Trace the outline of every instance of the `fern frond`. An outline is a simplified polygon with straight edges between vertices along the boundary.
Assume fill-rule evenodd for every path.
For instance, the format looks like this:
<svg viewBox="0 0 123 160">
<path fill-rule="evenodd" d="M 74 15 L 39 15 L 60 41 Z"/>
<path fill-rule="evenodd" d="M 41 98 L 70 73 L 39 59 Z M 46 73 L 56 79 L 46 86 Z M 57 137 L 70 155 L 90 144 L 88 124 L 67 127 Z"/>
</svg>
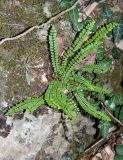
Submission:
<svg viewBox="0 0 123 160">
<path fill-rule="evenodd" d="M 65 95 L 62 91 L 63 87 L 61 82 L 59 81 L 53 81 L 49 86 L 45 94 L 45 99 L 48 105 L 54 108 L 58 109 L 62 109 L 69 118 L 72 119 L 76 117 L 77 113 L 78 110 L 76 105 L 74 101 L 68 98 L 67 95 Z"/>
<path fill-rule="evenodd" d="M 50 31 L 49 38 L 50 52 L 51 56 L 51 60 L 54 71 L 56 75 L 59 75 L 59 70 L 60 72 L 58 59 L 57 46 L 57 39 L 56 41 L 57 36 L 57 32 L 54 25 L 52 25 Z"/>
<path fill-rule="evenodd" d="M 106 62 L 108 63 L 96 64 L 89 64 L 82 66 L 81 71 L 90 73 L 94 73 L 99 74 L 104 73 L 108 71 L 110 66 L 111 66 L 110 63 Z"/>
<path fill-rule="evenodd" d="M 82 89 L 95 92 L 103 94 L 108 94 L 108 95 L 112 92 L 110 91 L 109 90 L 102 87 L 98 85 L 94 85 L 91 81 L 88 80 L 83 77 L 79 76 L 74 76 L 73 78 L 75 82 L 79 83 Z"/>
<path fill-rule="evenodd" d="M 84 47 L 96 41 L 99 41 L 105 37 L 111 30 L 117 26 L 117 23 L 115 22 L 111 22 L 105 26 L 100 28 L 92 37 L 87 40 L 87 42 L 84 42 L 86 43 L 82 46 Z"/>
<path fill-rule="evenodd" d="M 94 19 L 93 21 L 92 19 L 83 30 L 82 28 L 82 30 L 73 42 L 71 46 L 71 48 L 70 46 L 66 52 L 65 52 L 63 57 L 62 66 L 65 67 L 67 63 L 69 57 L 71 57 L 74 53 L 76 51 L 80 48 L 82 44 L 86 39 L 88 35 L 92 29 L 95 23 Z"/>
<path fill-rule="evenodd" d="M 72 85 L 72 83 L 70 84 L 68 83 L 66 87 L 67 90 L 71 92 L 81 90 L 87 90 L 87 88 L 85 86 L 81 87 L 83 86 L 79 84 L 74 82 Z"/>
<path fill-rule="evenodd" d="M 44 104 L 45 104 L 43 97 L 43 96 L 39 97 L 35 97 L 31 99 L 28 99 L 15 105 L 16 106 L 12 106 L 5 114 L 6 116 L 10 116 L 14 114 L 15 113 L 25 110 L 26 110 L 26 111 L 31 113 L 35 110 L 40 106 Z"/>
<path fill-rule="evenodd" d="M 112 22 L 105 26 L 107 27 L 103 27 L 96 32 L 95 35 L 86 41 L 86 38 L 92 29 L 94 25 L 95 21 L 90 21 L 88 25 L 80 32 L 77 38 L 73 41 L 72 46 L 68 49 L 63 57 L 63 59 L 62 66 L 60 66 L 58 57 L 57 48 L 57 43 L 56 39 L 57 37 L 57 33 L 54 25 L 51 26 L 49 37 L 49 44 L 51 56 L 51 60 L 54 72 L 57 80 L 52 81 L 49 85 L 44 95 L 44 96 L 32 98 L 33 99 L 28 99 L 18 104 L 17 104 L 8 110 L 5 115 L 11 115 L 17 112 L 25 110 L 29 112 L 33 112 L 35 110 L 41 105 L 46 103 L 53 108 L 63 110 L 63 111 L 70 119 L 74 119 L 77 115 L 79 111 L 77 108 L 76 101 L 74 101 L 74 99 L 69 97 L 65 92 L 66 89 L 71 92 L 71 91 L 75 92 L 75 95 L 76 99 L 80 104 L 84 110 L 95 117 L 106 121 L 110 121 L 110 118 L 104 113 L 102 113 L 95 108 L 95 106 L 91 106 L 90 104 L 84 97 L 82 90 L 85 90 L 93 92 L 97 92 L 101 94 L 110 94 L 111 92 L 107 89 L 103 88 L 99 85 L 95 85 L 90 81 L 80 76 L 76 76 L 75 71 L 75 69 L 76 65 L 89 55 L 92 54 L 94 50 L 98 48 L 101 43 L 101 39 L 110 31 L 116 26 L 116 23 Z M 87 65 L 83 66 L 82 70 L 85 72 L 103 73 L 108 70 L 107 69 L 105 65 L 100 64 L 98 64 L 93 65 Z"/>
<path fill-rule="evenodd" d="M 96 32 L 94 36 L 86 42 L 85 43 L 82 48 L 81 50 L 80 48 L 80 50 L 71 61 L 66 68 L 65 73 L 64 71 L 64 76 L 65 80 L 66 82 L 66 80 L 69 76 L 69 75 L 74 68 L 76 64 L 80 62 L 82 60 L 88 55 L 89 55 L 90 51 L 92 51 L 97 48 L 98 48 L 101 43 L 100 40 L 104 38 L 106 35 L 107 34 L 118 24 L 114 22 L 112 22 L 108 24 L 107 23 L 106 27 L 103 27 Z"/>
<path fill-rule="evenodd" d="M 73 69 L 74 71 L 75 66 L 81 61 L 88 55 L 89 55 L 91 51 L 92 54 L 92 51 L 96 49 L 96 47 L 97 49 L 100 44 L 101 44 L 100 40 L 99 42 L 95 42 L 89 45 L 83 49 L 83 48 L 79 51 L 78 52 L 75 56 L 69 63 L 64 72 L 64 81 L 66 81 L 69 77 L 70 74 Z"/>
<path fill-rule="evenodd" d="M 75 92 L 75 96 L 80 105 L 86 112 L 95 117 L 104 121 L 111 121 L 111 119 L 103 112 L 99 111 L 94 107 L 96 106 L 93 106 L 85 99 L 83 94 L 81 92 L 77 92 L 76 94 Z"/>
</svg>

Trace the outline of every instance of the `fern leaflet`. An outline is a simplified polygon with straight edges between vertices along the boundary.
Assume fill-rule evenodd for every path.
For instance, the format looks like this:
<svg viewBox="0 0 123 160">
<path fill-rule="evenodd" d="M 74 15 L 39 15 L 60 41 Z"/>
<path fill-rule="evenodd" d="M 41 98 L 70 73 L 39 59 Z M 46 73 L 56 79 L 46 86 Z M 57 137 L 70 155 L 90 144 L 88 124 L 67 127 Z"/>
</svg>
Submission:
<svg viewBox="0 0 123 160">
<path fill-rule="evenodd" d="M 17 104 L 8 110 L 5 114 L 7 116 L 13 115 L 13 114 L 21 111 L 26 110 L 26 111 L 31 113 L 35 110 L 40 106 L 44 104 L 45 104 L 43 97 L 43 96 L 39 97 L 35 97 L 31 99 L 24 100 L 23 102 Z"/>
<path fill-rule="evenodd" d="M 51 58 L 52 64 L 54 71 L 57 76 L 59 75 L 59 70 L 60 72 L 59 67 L 58 59 L 57 48 L 57 41 L 56 43 L 57 34 L 56 30 L 54 26 L 55 25 L 52 25 L 50 31 L 49 40 L 50 48 Z"/>
<path fill-rule="evenodd" d="M 95 21 L 93 20 L 89 22 L 87 26 L 83 29 L 82 30 L 73 42 L 70 48 L 68 48 L 68 49 L 64 54 L 62 63 L 63 67 L 65 67 L 67 63 L 69 57 L 71 57 L 74 53 L 76 51 L 80 48 L 82 44 L 86 39 L 88 35 L 92 29 L 95 23 Z"/>
<path fill-rule="evenodd" d="M 111 121 L 111 119 L 104 113 L 99 111 L 94 107 L 96 106 L 93 106 L 85 99 L 83 94 L 81 92 L 77 92 L 76 94 L 75 92 L 75 96 L 80 105 L 85 111 L 91 115 L 92 115 L 97 118 L 105 121 Z"/>
</svg>

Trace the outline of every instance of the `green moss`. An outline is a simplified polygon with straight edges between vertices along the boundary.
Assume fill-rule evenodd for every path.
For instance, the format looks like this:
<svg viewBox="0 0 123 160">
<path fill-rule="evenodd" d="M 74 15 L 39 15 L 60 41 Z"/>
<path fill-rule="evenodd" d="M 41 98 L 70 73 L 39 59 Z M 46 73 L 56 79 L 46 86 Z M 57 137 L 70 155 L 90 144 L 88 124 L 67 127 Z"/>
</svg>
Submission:
<svg viewBox="0 0 123 160">
<path fill-rule="evenodd" d="M 52 5 L 50 10 L 53 15 L 54 15 L 60 12 L 60 10 L 62 10 L 58 2 L 56 0 L 51 2 L 53 3 L 50 5 Z"/>
<path fill-rule="evenodd" d="M 14 67 L 16 66 L 16 61 L 21 61 L 21 60 L 24 56 L 25 58 L 29 57 L 30 58 L 32 62 L 41 57 L 45 57 L 48 52 L 47 47 L 47 46 L 46 42 L 42 42 L 39 40 L 37 38 L 33 32 L 33 36 L 29 35 L 27 37 L 26 36 L 24 41 L 21 40 L 21 39 L 13 41 L 11 41 L 4 43 L 1 47 L 1 52 L 2 54 L 0 56 L 1 65 L 7 70 L 9 71 L 10 70 Z M 6 52 L 8 53 L 4 53 L 4 49 Z"/>
<path fill-rule="evenodd" d="M 4 66 L 5 70 L 9 70 L 14 68 L 16 65 L 16 64 L 15 60 L 11 60 L 11 61 L 4 63 Z"/>
<path fill-rule="evenodd" d="M 47 19 L 43 12 L 42 3 L 43 5 L 42 1 L 36 0 L 38 1 L 28 0 L 30 1 L 20 1 L 20 5 L 11 5 L 11 6 L 6 3 L 1 3 L 0 10 L 2 11 L 0 15 L 1 19 L 0 26 L 0 32 L 2 33 L 3 37 L 9 37 L 17 34 L 21 32 L 27 28 L 44 22 Z"/>
<path fill-rule="evenodd" d="M 26 86 L 26 90 L 25 89 L 24 77 L 16 74 L 16 76 L 9 75 L 9 78 L 7 84 L 7 93 L 6 91 L 7 95 L 6 93 L 6 99 L 12 99 L 13 97 L 17 97 L 15 99 L 19 101 L 19 99 L 17 99 L 21 96 L 19 95 L 23 95 L 24 96 L 27 89 L 28 90 L 30 90 L 28 86 Z M 16 71 L 17 73 L 17 70 Z"/>
</svg>

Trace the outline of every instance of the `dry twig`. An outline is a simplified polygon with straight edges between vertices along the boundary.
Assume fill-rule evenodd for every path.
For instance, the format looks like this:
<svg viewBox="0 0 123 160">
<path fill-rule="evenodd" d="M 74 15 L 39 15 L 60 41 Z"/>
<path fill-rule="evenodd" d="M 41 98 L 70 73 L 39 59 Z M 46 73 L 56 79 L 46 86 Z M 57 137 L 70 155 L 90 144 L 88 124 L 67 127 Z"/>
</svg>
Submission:
<svg viewBox="0 0 123 160">
<path fill-rule="evenodd" d="M 93 156 L 98 152 L 106 145 L 108 145 L 108 143 L 114 139 L 116 142 L 116 138 L 122 133 L 123 133 L 123 125 L 117 118 L 112 115 L 112 114 L 102 102 L 101 105 L 102 107 L 105 111 L 110 117 L 112 121 L 113 123 L 114 121 L 114 125 L 115 123 L 117 127 L 115 128 L 110 132 L 108 137 L 106 138 L 102 138 L 100 139 L 95 143 L 91 146 L 85 150 L 82 157 L 88 155 L 86 156 L 91 157 Z M 80 159 L 83 160 L 83 158 Z"/>
<path fill-rule="evenodd" d="M 121 127 L 117 128 L 110 133 L 108 138 L 102 138 L 100 139 L 95 143 L 91 146 L 85 150 L 81 158 L 81 160 L 83 160 L 83 157 L 88 156 L 88 157 L 92 157 L 98 153 L 103 149 L 101 148 L 105 148 L 103 147 L 108 145 L 109 142 L 110 144 L 112 140 L 114 143 L 113 138 L 116 142 L 116 138 L 123 132 L 123 126 L 119 126 Z"/>
<path fill-rule="evenodd" d="M 112 122 L 115 122 L 113 123 L 120 125 L 118 126 L 123 126 L 123 125 L 117 118 L 112 115 L 112 114 L 108 109 L 102 102 L 101 105 L 102 107 L 109 116 L 111 118 Z"/>
</svg>

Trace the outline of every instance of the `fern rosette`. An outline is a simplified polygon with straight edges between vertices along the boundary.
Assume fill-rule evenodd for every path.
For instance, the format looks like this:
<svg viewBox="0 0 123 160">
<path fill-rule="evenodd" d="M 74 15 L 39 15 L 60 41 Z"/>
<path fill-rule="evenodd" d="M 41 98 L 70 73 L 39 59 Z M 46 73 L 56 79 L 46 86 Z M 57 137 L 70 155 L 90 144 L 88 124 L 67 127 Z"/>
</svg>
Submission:
<svg viewBox="0 0 123 160">
<path fill-rule="evenodd" d="M 57 32 L 54 25 L 51 26 L 49 36 L 49 46 L 52 66 L 55 74 L 55 78 L 49 85 L 47 89 L 44 94 L 44 95 L 30 99 L 28 99 L 10 108 L 6 113 L 6 115 L 11 115 L 17 112 L 25 110 L 29 112 L 33 112 L 35 110 L 40 106 L 43 104 L 46 104 L 55 109 L 57 109 L 61 110 L 71 119 L 72 119 L 76 118 L 79 112 L 79 110 L 77 106 L 77 104 L 84 110 L 88 113 L 96 118 L 100 119 L 104 121 L 110 121 L 111 119 L 103 112 L 99 109 L 93 105 L 91 105 L 89 101 L 85 98 L 84 93 L 85 91 L 98 93 L 104 95 L 110 95 L 111 93 L 109 90 L 97 84 L 92 84 L 94 83 L 81 75 L 77 75 L 76 69 L 76 65 L 86 58 L 89 55 L 93 54 L 93 51 L 97 51 L 95 50 L 102 44 L 102 40 L 117 24 L 114 22 L 108 24 L 104 27 L 101 27 L 96 33 L 89 37 L 90 34 L 95 24 L 95 20 L 91 20 L 84 29 L 80 31 L 80 32 L 73 42 L 72 44 L 64 54 L 61 62 L 60 64 L 59 59 L 57 51 Z M 101 64 L 91 64 L 89 65 L 85 64 L 81 69 L 82 72 L 93 73 L 99 74 L 101 73 L 105 73 L 108 69 L 107 70 L 108 63 L 107 65 Z"/>
</svg>

